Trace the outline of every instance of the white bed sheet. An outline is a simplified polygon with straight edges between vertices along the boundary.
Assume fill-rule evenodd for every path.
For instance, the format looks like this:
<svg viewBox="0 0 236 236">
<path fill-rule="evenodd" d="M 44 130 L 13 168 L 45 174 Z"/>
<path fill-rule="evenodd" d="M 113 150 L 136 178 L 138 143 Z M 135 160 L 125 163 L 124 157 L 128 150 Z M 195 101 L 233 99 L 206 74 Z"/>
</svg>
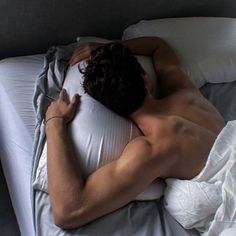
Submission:
<svg viewBox="0 0 236 236">
<path fill-rule="evenodd" d="M 41 71 L 43 66 L 43 55 L 36 55 L 32 56 L 20 57 L 0 61 L 0 147 L 0 153 L 2 165 L 9 190 L 13 206 L 21 233 L 24 236 L 33 236 L 35 235 L 33 223 L 33 219 L 31 199 L 31 179 L 32 159 L 34 127 L 35 117 L 32 104 L 32 99 L 35 83 L 35 79 Z M 173 229 L 183 231 L 181 227 L 176 226 L 177 223 L 167 220 L 159 230 L 167 230 L 172 231 Z M 44 218 L 40 220 L 40 224 L 48 220 L 50 221 L 45 224 L 51 226 L 52 222 L 43 214 L 49 209 L 46 206 L 38 211 L 42 212 L 36 215 Z M 192 234 L 186 232 L 186 235 L 195 235 L 194 231 Z M 36 223 L 37 226 L 41 227 L 41 225 Z M 94 225 L 94 229 L 96 230 L 96 225 Z"/>
<path fill-rule="evenodd" d="M 35 118 L 32 103 L 32 98 L 34 90 L 35 79 L 42 69 L 43 63 L 43 55 L 35 55 L 16 58 L 10 58 L 0 61 L 0 143 L 1 161 L 4 173 L 7 183 L 13 206 L 21 233 L 21 235 L 28 236 L 33 236 L 34 234 L 32 212 L 30 193 L 30 189 L 33 140 Z"/>
<path fill-rule="evenodd" d="M 32 103 L 32 99 L 35 83 L 35 79 L 42 70 L 43 62 L 43 55 L 36 55 L 30 56 L 9 59 L 0 61 L 0 145 L 0 154 L 2 165 L 14 208 L 21 233 L 24 236 L 34 236 L 33 222 L 33 218 L 31 206 L 30 189 L 33 140 L 34 130 L 34 122 L 35 118 Z M 236 88 L 235 82 L 226 85 L 224 91 L 230 92 L 232 99 L 235 94 L 234 90 L 231 91 L 230 88 Z M 215 104 L 218 108 L 225 107 L 222 101 Z M 223 116 L 227 115 L 227 111 L 223 111 Z M 219 85 L 221 92 L 223 87 Z M 235 118 L 235 110 L 233 109 L 234 113 L 233 117 Z M 233 106 L 227 110 L 231 111 Z M 218 90 L 219 97 L 222 97 Z M 213 90 L 217 93 L 217 88 Z M 236 103 L 231 99 L 233 103 L 231 105 Z M 211 94 L 206 95 L 211 97 Z"/>
</svg>

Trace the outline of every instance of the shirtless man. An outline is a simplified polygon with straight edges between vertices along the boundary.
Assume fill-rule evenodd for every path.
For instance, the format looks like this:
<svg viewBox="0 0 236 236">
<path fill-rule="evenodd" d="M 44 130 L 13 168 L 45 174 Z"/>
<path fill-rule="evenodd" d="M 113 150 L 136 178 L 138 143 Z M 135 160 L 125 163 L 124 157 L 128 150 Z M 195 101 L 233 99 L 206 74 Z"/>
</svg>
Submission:
<svg viewBox="0 0 236 236">
<path fill-rule="evenodd" d="M 85 180 L 81 179 L 80 168 L 73 153 L 67 131 L 67 124 L 72 120 L 79 102 L 79 96 L 75 95 L 70 103 L 65 90 L 61 91 L 59 99 L 51 104 L 46 113 L 46 132 L 48 147 L 48 187 L 55 223 L 60 227 L 67 229 L 76 228 L 113 211 L 127 204 L 141 192 L 153 181 L 157 178 L 163 178 L 170 177 L 184 179 L 191 179 L 201 171 L 205 164 L 209 153 L 217 136 L 225 125 L 223 119 L 217 111 L 201 94 L 181 68 L 179 61 L 173 50 L 162 39 L 155 37 L 142 37 L 121 42 L 120 44 L 108 44 L 103 46 L 95 43 L 81 45 L 74 53 L 70 61 L 72 65 L 82 60 L 89 58 L 87 67 L 83 73 L 85 78 L 84 87 L 86 92 L 114 111 L 131 119 L 142 131 L 143 135 L 131 141 L 127 145 L 119 158 L 100 168 L 92 174 Z M 152 85 L 148 77 L 134 58 L 132 54 L 151 56 L 160 82 L 158 86 L 161 92 L 158 99 L 151 95 Z M 112 87 L 118 81 L 120 86 Z M 125 75 L 126 71 L 135 75 Z M 130 77 L 131 84 L 126 83 Z M 113 67 L 117 70 L 112 74 Z"/>
</svg>

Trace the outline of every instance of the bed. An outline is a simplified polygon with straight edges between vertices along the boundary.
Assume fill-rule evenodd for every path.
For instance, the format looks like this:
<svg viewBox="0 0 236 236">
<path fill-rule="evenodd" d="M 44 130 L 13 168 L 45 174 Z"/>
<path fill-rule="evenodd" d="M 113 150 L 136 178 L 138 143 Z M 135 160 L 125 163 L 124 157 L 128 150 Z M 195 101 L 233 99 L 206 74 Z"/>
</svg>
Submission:
<svg viewBox="0 0 236 236">
<path fill-rule="evenodd" d="M 98 36 L 113 39 L 121 38 L 123 31 L 126 27 L 143 19 L 153 19 L 171 17 L 202 16 L 217 16 L 234 17 L 236 4 L 232 1 L 216 1 L 212 3 L 206 3 L 202 1 L 178 1 L 174 4 L 170 1 L 142 1 L 137 2 L 130 0 L 120 5 L 120 1 L 108 2 L 80 1 L 58 2 L 40 1 L 23 2 L 15 1 L 4 1 L 0 4 L 0 8 L 3 15 L 0 25 L 1 46 L 0 57 L 0 103 L 1 110 L 0 121 L 0 136 L 1 162 L 19 227 L 21 235 L 32 236 L 36 231 L 38 235 L 48 235 L 52 233 L 60 235 L 184 235 L 199 235 L 194 231 L 184 230 L 164 209 L 161 202 L 133 202 L 118 211 L 76 231 L 65 232 L 55 227 L 50 214 L 50 206 L 46 200 L 44 206 L 34 205 L 41 198 L 48 198 L 42 193 L 38 193 L 35 199 L 31 202 L 32 198 L 31 183 L 32 161 L 35 115 L 32 104 L 32 98 L 35 86 L 35 81 L 42 69 L 44 56 L 45 51 L 52 45 L 67 44 L 75 41 L 76 36 Z M 235 103 L 236 99 L 236 82 L 227 83 L 207 84 L 200 91 L 217 107 L 227 121 L 236 119 Z M 33 214 L 32 205 L 36 208 L 37 215 Z M 130 15 L 130 9 L 135 6 L 135 10 Z M 14 3 L 14 11 L 10 6 Z M 30 20 L 33 14 L 34 21 Z"/>
</svg>

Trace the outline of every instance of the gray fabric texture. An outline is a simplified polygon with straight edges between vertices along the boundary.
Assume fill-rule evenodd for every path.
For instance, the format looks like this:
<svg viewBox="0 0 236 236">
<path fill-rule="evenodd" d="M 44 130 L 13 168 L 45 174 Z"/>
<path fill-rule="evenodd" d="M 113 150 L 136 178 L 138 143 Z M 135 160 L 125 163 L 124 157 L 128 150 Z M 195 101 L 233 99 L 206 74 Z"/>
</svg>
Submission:
<svg viewBox="0 0 236 236">
<path fill-rule="evenodd" d="M 229 83 L 225 83 L 211 84 L 209 83 L 202 87 L 201 90 L 202 94 L 215 106 L 224 118 L 225 122 L 231 121 L 232 120 L 236 120 L 236 81 L 234 81 Z"/>
<path fill-rule="evenodd" d="M 140 201 L 132 202 L 124 207 L 97 220 L 80 228 L 73 230 L 62 230 L 53 223 L 52 212 L 48 195 L 43 192 L 37 191 L 35 197 L 36 213 L 36 235 L 39 236 L 53 235 L 64 236 L 70 236 L 74 235 L 81 236 L 149 236 L 200 236 L 195 230 L 186 230 L 176 222 L 172 216 L 170 216 L 163 206 L 162 202 L 154 201 Z"/>
<path fill-rule="evenodd" d="M 96 1 L 92 0 L 49 0 L 0 0 L 0 7 L 1 16 L 0 27 L 0 59 L 9 56 L 26 55 L 44 52 L 52 45 L 67 44 L 75 41 L 76 35 L 85 36 L 97 36 L 112 39 L 121 37 L 123 31 L 128 25 L 133 24 L 143 19 L 152 19 L 172 17 L 207 16 L 213 16 L 236 17 L 236 1 L 230 0 L 214 0 L 209 1 L 201 0 L 139 0 L 128 0 L 124 1 L 116 0 L 111 1 L 109 0 Z"/>
</svg>

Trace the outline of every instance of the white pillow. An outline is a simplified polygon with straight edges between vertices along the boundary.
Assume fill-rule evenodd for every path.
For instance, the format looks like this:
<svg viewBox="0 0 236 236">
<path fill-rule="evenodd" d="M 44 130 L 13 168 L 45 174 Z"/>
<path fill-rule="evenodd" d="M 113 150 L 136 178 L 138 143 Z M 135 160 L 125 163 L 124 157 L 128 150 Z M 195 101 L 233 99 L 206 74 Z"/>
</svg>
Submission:
<svg viewBox="0 0 236 236">
<path fill-rule="evenodd" d="M 83 79 L 81 74 L 78 69 L 78 65 L 69 68 L 66 77 L 63 87 L 67 90 L 70 98 L 76 93 L 81 94 L 81 101 L 78 112 L 69 127 L 69 131 L 71 135 L 76 155 L 79 159 L 82 168 L 83 176 L 86 177 L 101 166 L 119 157 L 128 142 L 141 134 L 138 128 L 129 120 L 121 117 L 109 110 L 107 108 L 84 92 L 82 85 Z M 47 146 L 45 145 L 43 152 L 38 165 L 34 187 L 47 192 L 47 179 L 46 156 Z M 155 181 L 142 193 L 137 196 L 136 200 L 147 200 L 158 199 L 163 195 L 164 186 L 161 181 Z M 150 60 L 143 57 L 141 59 L 153 70 L 152 66 L 149 64 Z M 81 62 L 80 65 L 85 66 L 85 62 Z"/>
<path fill-rule="evenodd" d="M 169 43 L 176 52 L 181 62 L 183 67 L 193 82 L 198 88 L 202 86 L 207 82 L 211 83 L 228 82 L 236 80 L 236 19 L 230 18 L 198 17 L 194 17 L 190 18 L 172 18 L 152 20 L 148 21 L 144 20 L 136 24 L 129 26 L 124 32 L 123 39 L 127 39 L 144 36 L 159 36 Z"/>
</svg>

